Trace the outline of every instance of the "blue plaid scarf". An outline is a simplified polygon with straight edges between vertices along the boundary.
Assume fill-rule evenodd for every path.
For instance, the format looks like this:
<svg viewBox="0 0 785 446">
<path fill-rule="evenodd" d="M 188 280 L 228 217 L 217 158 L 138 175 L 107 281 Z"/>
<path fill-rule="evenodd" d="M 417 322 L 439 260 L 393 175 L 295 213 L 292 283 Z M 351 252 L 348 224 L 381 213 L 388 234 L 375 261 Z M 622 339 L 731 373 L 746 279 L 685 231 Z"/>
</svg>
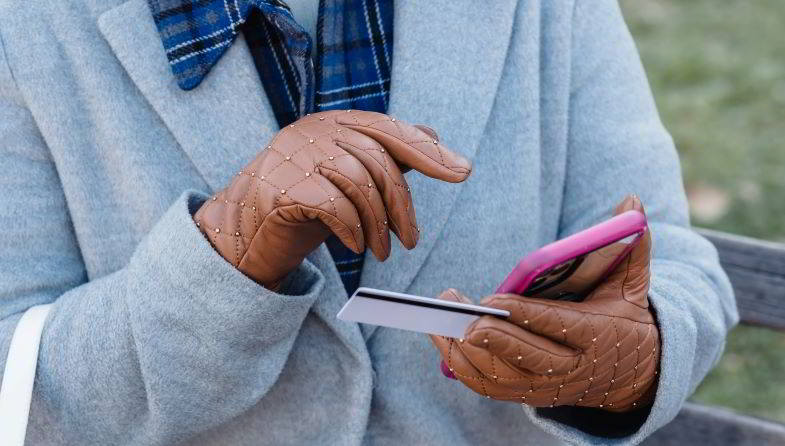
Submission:
<svg viewBox="0 0 785 446">
<path fill-rule="evenodd" d="M 185 90 L 196 88 L 239 34 L 243 30 L 267 96 L 280 127 L 287 125 L 308 112 L 350 108 L 386 112 L 389 96 L 392 55 L 392 35 L 393 17 L 392 0 L 320 0 L 317 27 L 315 68 L 312 59 L 312 38 L 294 19 L 287 5 L 279 0 L 148 0 L 170 64 L 178 85 Z M 364 257 L 350 251 L 332 236 L 327 243 L 346 289 L 351 294 L 358 286 Z"/>
</svg>

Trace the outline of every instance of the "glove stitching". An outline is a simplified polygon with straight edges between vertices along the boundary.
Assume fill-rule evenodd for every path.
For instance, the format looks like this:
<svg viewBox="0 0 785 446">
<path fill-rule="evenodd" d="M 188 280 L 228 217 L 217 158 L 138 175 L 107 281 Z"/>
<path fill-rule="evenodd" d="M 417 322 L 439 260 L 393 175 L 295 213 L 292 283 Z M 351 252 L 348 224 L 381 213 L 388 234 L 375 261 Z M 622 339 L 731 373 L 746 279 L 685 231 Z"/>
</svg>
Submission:
<svg viewBox="0 0 785 446">
<path fill-rule="evenodd" d="M 525 301 L 528 306 L 536 306 L 550 308 L 558 308 L 569 312 L 580 313 L 587 316 L 590 315 L 607 317 L 607 314 L 587 311 L 582 308 L 570 307 L 566 307 L 558 305 L 558 301 L 548 302 L 547 304 L 538 302 Z M 521 307 L 521 303 L 517 299 L 508 297 L 498 297 L 488 301 L 488 305 L 495 308 L 504 309 L 503 307 L 498 307 L 493 304 L 499 301 L 515 301 L 519 308 Z M 625 316 L 614 316 L 614 318 L 621 320 L 626 320 L 636 324 L 655 325 L 655 323 L 636 320 Z M 520 318 L 513 314 L 511 314 L 509 320 L 520 326 Z M 534 319 L 530 319 L 531 323 Z"/>
<path fill-rule="evenodd" d="M 497 328 L 485 328 L 477 331 L 478 333 L 495 331 L 507 336 L 513 337 L 520 343 L 527 345 L 531 347 L 537 351 L 541 352 L 561 358 L 574 358 L 576 354 L 562 354 L 554 352 L 549 349 L 535 345 L 528 341 L 514 336 L 501 329 Z M 511 356 L 499 356 L 506 359 L 512 359 Z M 520 345 L 518 345 L 518 356 L 522 356 L 520 353 Z M 544 338 L 550 341 L 555 342 L 550 339 L 546 337 Z M 541 336 L 536 334 L 532 334 L 536 336 Z"/>
<path fill-rule="evenodd" d="M 245 243 L 245 235 L 242 231 L 242 221 L 245 210 L 245 206 L 241 206 L 237 232 L 240 233 L 243 238 L 243 243 Z M 249 182 L 246 187 L 242 198 L 243 202 L 247 201 L 248 195 L 253 184 L 252 182 Z M 245 252 L 241 255 L 237 254 L 238 259 L 237 264 L 239 265 L 247 252 L 247 250 L 250 246 L 250 243 L 246 248 Z M 255 230 L 259 230 L 255 223 L 256 221 L 255 212 L 253 212 L 254 216 L 254 226 Z M 239 175 L 242 176 L 243 172 L 242 170 Z M 253 201 L 255 204 L 255 197 Z M 250 239 L 252 240 L 252 236 Z"/>
<path fill-rule="evenodd" d="M 324 136 L 328 135 L 334 131 L 333 127 L 327 132 L 314 134 L 312 135 L 303 133 L 300 129 L 300 127 L 295 125 L 294 127 L 288 126 L 283 129 L 278 133 L 283 133 L 288 130 L 289 131 L 294 132 L 307 139 L 313 139 L 315 140 Z M 340 126 L 341 125 L 334 120 L 333 121 L 335 124 Z M 308 121 L 312 123 L 312 120 Z"/>
<path fill-rule="evenodd" d="M 641 363 L 640 353 L 640 349 L 636 347 L 636 367 L 633 368 L 634 372 L 633 379 L 633 383 L 634 385 L 638 378 L 638 369 Z M 638 330 L 635 330 L 638 341 L 637 346 L 640 347 L 640 334 Z M 633 389 L 633 395 L 639 396 L 639 391 Z"/>
<path fill-rule="evenodd" d="M 412 228 L 416 231 L 418 227 L 412 221 L 411 217 L 408 212 L 410 207 L 411 198 L 403 195 L 405 191 L 401 190 L 398 191 L 399 199 L 405 203 L 406 203 L 405 210 L 409 219 L 409 223 Z M 368 156 L 375 161 L 385 172 L 392 183 L 402 189 L 408 189 L 408 186 L 403 185 L 396 182 L 390 174 L 386 165 L 382 167 L 381 163 L 372 156 Z M 344 143 L 359 151 L 366 152 L 371 149 L 364 149 L 350 143 Z M 397 224 L 396 223 L 395 228 L 399 230 L 395 231 L 400 235 L 400 229 Z M 387 162 L 386 156 L 384 157 L 385 165 Z M 392 221 L 394 219 L 389 219 Z"/>
<path fill-rule="evenodd" d="M 280 186 L 275 184 L 271 181 L 269 181 L 266 175 L 264 181 L 254 176 L 252 179 L 260 183 L 269 185 L 273 187 L 276 191 L 283 188 L 288 191 L 292 189 L 303 182 L 310 180 L 310 177 L 303 176 L 301 179 L 294 183 L 287 186 L 282 185 Z M 304 172 L 307 172 L 299 166 L 298 167 L 295 163 L 291 163 Z M 276 198 L 280 198 L 280 194 L 276 194 Z M 292 202 L 296 202 L 294 199 Z M 270 175 L 270 173 L 267 174 Z"/>
<path fill-rule="evenodd" d="M 336 137 L 338 134 L 337 130 L 341 128 L 337 127 L 332 129 L 325 136 L 330 135 L 330 141 L 333 145 L 337 146 L 336 141 L 337 143 Z M 314 144 L 315 147 L 324 157 L 329 159 L 329 154 L 318 144 Z M 313 157 L 311 160 L 313 164 L 317 164 L 323 162 L 325 158 L 319 159 L 318 163 Z M 336 156 L 345 156 L 345 153 L 342 153 Z M 334 158 L 336 157 L 334 154 Z"/>
<path fill-rule="evenodd" d="M 622 279 L 621 290 L 622 298 L 626 301 L 628 301 L 626 295 L 626 290 L 625 290 L 628 278 L 629 278 L 631 258 L 631 254 L 628 254 L 624 260 L 626 265 L 625 268 L 625 276 L 623 280 Z"/>
<path fill-rule="evenodd" d="M 568 344 L 567 339 L 567 333 L 563 318 L 558 310 L 555 310 L 558 319 L 562 328 L 562 332 L 564 340 L 564 344 Z"/>
<path fill-rule="evenodd" d="M 248 253 L 247 248 L 241 257 L 237 251 L 237 240 L 236 236 L 228 234 L 220 234 L 229 237 L 233 237 L 235 244 L 235 258 L 237 262 L 234 266 L 239 266 L 245 258 Z M 254 226 L 257 229 L 253 236 L 249 237 L 249 241 L 248 246 L 250 246 L 254 238 L 259 231 L 261 227 L 256 225 L 256 211 L 250 210 L 253 212 Z M 254 184 L 253 182 L 249 182 L 245 190 L 245 194 L 243 194 L 243 200 L 246 200 L 252 184 Z M 254 203 L 256 203 L 256 195 L 260 189 L 258 183 L 254 189 L 254 197 L 252 201 Z M 240 209 L 240 220 L 242 222 L 244 206 L 242 206 L 243 209 Z M 241 234 L 240 236 L 245 240 L 246 236 L 239 231 L 240 227 L 239 226 L 237 232 Z M 235 201 L 229 200 L 224 200 L 234 204 L 239 205 L 239 203 Z M 276 206 L 272 208 L 275 209 Z"/>
<path fill-rule="evenodd" d="M 368 156 L 377 163 L 385 172 L 392 183 L 401 188 L 406 188 L 406 185 L 399 184 L 398 182 L 394 180 L 388 169 L 387 162 L 387 157 L 383 157 L 386 165 L 382 165 L 377 159 L 370 155 Z M 374 151 L 381 152 L 381 150 L 376 148 L 370 149 L 362 148 L 348 142 L 338 141 L 344 144 L 348 145 L 359 151 L 366 152 Z"/>
<path fill-rule="evenodd" d="M 343 192 L 335 185 L 333 185 L 340 194 L 340 196 L 335 197 L 331 197 L 331 194 L 325 190 L 323 186 L 319 182 L 314 180 L 314 182 L 324 193 L 327 198 L 321 202 L 315 205 L 320 206 L 325 203 L 329 201 L 333 211 L 333 216 L 338 217 L 338 213 L 337 208 L 335 205 L 334 200 L 330 200 L 330 198 L 340 199 L 341 198 L 346 198 L 348 201 L 348 198 L 344 196 Z M 318 171 L 318 167 L 322 167 L 318 163 L 316 166 Z M 332 184 L 326 176 L 325 179 Z"/>
<path fill-rule="evenodd" d="M 405 133 L 399 125 L 399 121 L 391 121 L 387 115 L 385 117 L 360 126 L 372 128 L 395 138 L 409 145 L 417 144 L 422 143 L 432 143 L 433 139 L 429 138 L 425 140 L 410 141 L 404 138 Z M 392 122 L 398 130 L 398 136 L 373 126 L 382 122 Z M 426 133 L 416 127 L 411 126 L 419 132 Z"/>
<path fill-rule="evenodd" d="M 385 172 L 390 181 L 395 185 L 402 189 L 407 187 L 396 182 L 390 174 L 386 166 L 382 166 L 377 159 L 370 155 L 368 156 L 375 161 Z M 397 192 L 401 201 L 406 203 L 405 209 L 408 217 L 409 204 L 412 200 L 407 197 L 403 197 L 403 190 Z M 366 153 L 373 149 L 366 149 L 358 147 L 353 144 L 349 143 L 343 143 L 350 146 L 359 151 Z M 409 223 L 416 231 L 417 227 L 411 222 L 411 218 L 409 218 Z M 384 227 L 380 229 L 380 234 L 384 231 Z M 387 162 L 386 157 L 384 157 L 385 165 Z M 400 229 L 396 224 L 395 226 L 396 229 Z M 400 231 L 395 231 L 399 234 L 400 234 Z M 378 219 L 377 221 L 377 228 L 378 226 Z M 391 218 L 390 221 L 394 221 Z"/>
<path fill-rule="evenodd" d="M 260 185 L 257 183 L 249 183 L 251 184 L 255 184 L 256 187 L 253 188 L 254 191 L 252 200 L 250 201 L 257 205 L 257 199 L 259 191 Z M 258 229 L 256 229 L 256 233 L 258 233 L 259 229 L 261 228 L 261 224 L 257 222 L 257 213 L 258 207 L 257 210 L 251 209 L 254 220 L 254 227 Z"/>
<path fill-rule="evenodd" d="M 481 376 L 479 379 L 481 384 L 484 396 L 485 396 L 488 398 L 490 398 L 490 396 L 487 391 L 484 378 Z"/>
<path fill-rule="evenodd" d="M 215 228 L 219 228 L 219 226 L 214 226 L 212 227 L 200 221 L 200 226 L 206 230 L 203 232 L 208 232 L 208 233 L 212 232 L 213 235 L 207 237 L 211 237 L 227 237 L 238 238 L 233 234 L 227 234 L 222 232 L 220 233 L 215 233 L 214 230 Z M 249 239 L 252 237 L 245 236 L 241 234 L 239 237 L 245 239 Z"/>
<path fill-rule="evenodd" d="M 239 241 L 240 237 L 233 236 L 234 245 L 235 251 L 235 260 L 239 266 L 239 260 L 240 256 L 239 249 Z M 236 230 L 239 229 L 239 225 L 236 229 L 235 233 L 239 233 L 240 232 Z M 242 212 L 240 212 L 240 215 L 242 215 Z"/>
<path fill-rule="evenodd" d="M 609 385 L 605 395 L 603 397 L 601 404 L 602 407 L 607 403 L 608 396 L 612 391 L 613 385 L 618 376 L 616 376 L 618 367 L 617 366 L 621 359 L 620 348 L 621 341 L 619 340 L 619 336 L 618 327 L 614 318 L 610 318 L 615 332 L 616 338 L 615 350 L 616 356 L 616 360 L 613 365 L 613 371 Z"/>
<path fill-rule="evenodd" d="M 436 143 L 438 144 L 433 144 L 436 146 L 436 150 L 439 155 L 441 165 L 447 167 L 444 161 L 444 157 L 440 147 L 440 144 Z"/>
<path fill-rule="evenodd" d="M 298 181 L 290 185 L 286 186 L 282 185 L 280 186 L 275 184 L 267 178 L 273 173 L 271 171 L 261 175 L 265 177 L 264 181 L 259 177 L 243 172 L 242 174 L 250 177 L 251 181 L 255 182 L 259 184 L 266 184 L 273 187 L 275 191 L 285 187 L 288 190 L 301 183 L 311 178 L 307 177 L 304 177 Z M 291 163 L 304 172 L 308 172 L 301 167 L 294 163 Z M 279 164 L 276 168 L 281 165 Z M 317 182 L 316 184 L 320 186 Z M 292 200 L 293 202 L 296 200 Z"/>
<path fill-rule="evenodd" d="M 242 207 L 239 211 L 239 216 L 235 230 L 235 234 L 240 234 L 240 238 L 235 236 L 234 240 L 235 252 L 235 260 L 239 266 L 241 260 L 240 249 L 239 245 L 241 240 L 243 240 L 243 236 L 241 232 L 242 226 L 243 211 Z M 245 192 L 244 197 L 247 195 L 248 187 Z M 229 202 L 228 198 L 226 201 Z"/>
<path fill-rule="evenodd" d="M 289 162 L 296 167 L 300 169 L 303 173 L 308 172 L 296 163 L 290 160 L 307 146 L 305 144 L 293 152 L 287 155 L 285 155 L 277 150 L 271 146 L 268 150 L 272 151 L 276 153 L 282 157 L 281 161 L 265 173 L 266 177 L 272 176 L 277 169 L 285 163 Z M 289 156 L 289 160 L 285 159 Z M 289 186 L 290 189 L 293 186 Z M 256 178 L 255 176 L 252 178 Z"/>
<path fill-rule="evenodd" d="M 358 189 L 365 200 L 367 205 L 371 212 L 373 216 L 374 220 L 376 224 L 376 230 L 377 234 L 380 238 L 384 230 L 378 217 L 371 204 L 370 199 L 370 189 L 367 197 L 362 191 L 363 188 L 354 183 L 351 179 L 339 171 L 328 167 L 324 166 L 325 169 L 333 172 L 343 177 Z M 369 175 L 366 170 L 366 178 L 370 183 L 374 180 L 372 178 L 368 178 Z M 358 214 L 359 217 L 359 211 Z"/>
<path fill-rule="evenodd" d="M 514 397 L 492 396 L 488 394 L 487 389 L 484 385 L 484 377 L 475 377 L 462 374 L 453 370 L 456 375 L 468 380 L 480 381 L 484 394 L 498 400 L 508 401 L 515 400 L 522 398 L 525 400 L 525 394 L 518 394 Z M 557 399 L 565 400 L 566 399 L 573 399 L 581 394 L 581 392 L 576 392 L 564 395 L 555 388 L 549 388 L 546 383 L 536 391 L 543 394 L 543 398 L 547 398 L 547 393 L 557 390 Z M 601 395 L 595 394 L 589 394 L 584 397 L 587 401 L 577 405 L 586 406 L 595 406 L 602 403 L 595 403 Z M 640 381 L 638 388 L 647 390 L 654 377 Z M 498 380 L 511 382 L 516 381 L 520 381 L 526 378 L 508 378 L 502 377 Z M 624 390 L 624 386 L 614 390 L 608 389 L 609 395 L 615 395 Z M 529 380 L 529 393 L 534 393 L 533 380 Z M 616 379 L 621 380 L 626 377 L 631 370 L 621 375 Z M 625 406 L 619 403 L 621 400 L 615 402 L 617 408 L 624 408 Z M 655 355 L 652 353 L 647 355 L 644 361 Z M 448 354 L 449 362 L 451 365 L 451 350 Z M 564 379 L 561 381 L 563 385 L 568 381 L 564 375 Z M 587 379 L 574 381 L 574 383 L 579 383 Z M 603 392 L 603 400 L 612 399 L 605 397 Z M 483 375 L 487 380 L 487 377 L 484 373 Z M 589 380 L 590 388 L 592 382 Z M 591 330 L 594 330 L 593 325 Z"/>
<path fill-rule="evenodd" d="M 222 199 L 224 191 L 222 191 L 215 195 L 216 200 L 208 202 L 208 207 L 213 205 L 218 200 Z M 221 217 L 219 222 L 216 228 L 221 228 L 226 218 L 226 212 L 221 212 Z M 213 231 L 214 236 L 212 244 L 217 247 L 217 240 L 219 235 L 225 235 L 227 234 L 217 233 Z"/>
<path fill-rule="evenodd" d="M 317 203 L 316 206 L 320 206 L 324 204 L 329 202 L 333 210 L 333 214 L 332 215 L 338 218 L 338 213 L 336 205 L 334 200 L 341 199 L 345 199 L 350 200 L 341 193 L 337 186 L 332 185 L 338 190 L 338 192 L 342 195 L 334 197 L 331 197 L 331 194 L 326 191 L 319 182 L 315 181 L 318 187 L 325 193 L 326 199 L 321 202 Z M 329 182 L 329 179 L 325 178 L 328 182 Z"/>
<path fill-rule="evenodd" d="M 405 144 L 413 147 L 420 153 L 433 161 L 443 167 L 445 167 L 454 172 L 455 167 L 451 166 L 447 166 L 444 162 L 443 155 L 440 149 L 440 144 L 435 145 L 441 161 L 439 161 L 431 154 L 423 151 L 415 146 L 415 144 L 427 143 L 433 146 L 432 139 L 410 141 L 403 138 L 402 133 L 401 136 L 392 134 L 371 126 L 385 120 L 380 120 L 367 125 L 363 125 L 357 124 L 359 127 L 370 128 L 385 134 L 396 139 Z M 461 168 L 466 172 L 465 168 Z"/>
<path fill-rule="evenodd" d="M 409 190 L 408 186 L 400 184 L 392 177 L 386 166 L 382 166 L 377 159 L 370 155 L 368 156 L 375 161 L 385 172 L 392 183 L 401 189 L 398 193 L 398 195 L 402 201 L 406 204 L 405 208 L 406 214 L 409 218 L 409 226 L 413 229 L 412 234 L 412 241 L 416 242 L 414 234 L 417 230 L 417 225 L 412 221 L 412 217 L 409 213 L 410 204 L 412 203 L 411 197 L 402 195 L 406 192 L 402 190 L 407 188 L 406 193 L 408 194 Z M 362 148 L 350 143 L 344 143 L 349 146 L 353 147 L 357 150 L 363 152 L 367 152 L 371 150 Z M 400 230 L 395 232 L 401 235 L 400 228 L 396 223 L 395 227 Z M 387 159 L 385 158 L 385 164 L 387 163 Z M 381 229 L 383 232 L 384 228 Z"/>
<path fill-rule="evenodd" d="M 400 126 L 399 122 L 396 120 L 397 121 L 392 121 L 392 122 L 396 128 L 398 132 L 398 134 L 403 134 L 403 131 L 401 127 Z"/>
<path fill-rule="evenodd" d="M 466 362 L 471 365 L 471 367 L 478 371 L 480 375 L 480 376 L 484 375 L 481 368 L 478 367 L 471 359 L 470 355 L 467 355 L 466 353 L 461 345 L 456 345 L 456 347 L 458 351 L 461 355 L 465 362 Z"/>
<path fill-rule="evenodd" d="M 319 214 L 324 214 L 329 215 L 334 218 L 348 230 L 348 232 L 352 234 L 352 238 L 356 246 L 359 246 L 356 236 L 355 232 L 339 218 L 322 209 L 300 203 L 295 202 L 284 206 L 278 207 L 271 212 L 267 214 L 262 222 L 263 226 L 268 217 L 276 211 L 280 211 L 284 207 L 297 206 L 301 208 L 313 211 Z"/>
<path fill-rule="evenodd" d="M 567 376 L 564 376 L 562 380 L 561 381 L 560 385 L 556 390 L 556 394 L 552 405 L 550 406 L 554 406 L 561 396 L 561 391 L 563 387 L 567 381 Z M 569 397 L 569 395 L 566 396 Z"/>
<path fill-rule="evenodd" d="M 597 343 L 593 341 L 593 356 L 591 364 L 592 368 L 591 374 L 590 376 L 592 379 L 587 379 L 587 386 L 584 391 L 584 394 L 588 395 L 589 391 L 590 391 L 592 386 L 593 378 L 596 373 L 596 364 L 595 360 L 597 359 Z M 589 324 L 592 334 L 592 338 L 593 340 L 597 338 L 595 328 L 591 320 L 586 320 Z"/>
<path fill-rule="evenodd" d="M 622 380 L 626 378 L 631 372 L 636 372 L 637 375 L 637 370 L 631 367 L 620 374 L 617 378 L 618 380 Z M 621 362 L 632 355 L 634 353 L 631 353 L 619 359 L 619 362 Z M 654 355 L 653 353 L 650 353 L 645 357 L 643 359 L 644 362 Z M 602 374 L 606 371 L 610 369 L 611 368 L 606 368 L 601 371 Z"/>
<path fill-rule="evenodd" d="M 443 339 L 448 340 L 449 344 L 448 351 L 448 367 L 451 372 L 460 378 L 477 381 L 477 380 L 481 380 L 481 377 L 477 376 L 466 375 L 461 373 L 454 368 L 452 364 L 452 349 L 454 345 L 454 339 L 442 337 Z M 462 352 L 463 359 L 471 365 L 471 366 L 476 368 L 466 356 Z M 476 370 L 481 374 L 483 373 L 480 370 Z"/>
<path fill-rule="evenodd" d="M 627 267 L 625 277 L 622 283 L 622 296 L 625 301 L 638 307 L 644 309 L 648 309 L 648 305 L 641 305 L 627 298 L 626 289 L 630 273 L 631 253 L 627 255 Z M 646 300 L 648 300 L 648 296 L 646 296 Z M 647 279 L 648 282 L 651 279 Z M 648 293 L 648 286 L 647 291 Z"/>
<path fill-rule="evenodd" d="M 448 350 L 447 359 L 448 369 L 453 372 L 453 369 L 451 361 L 451 357 L 454 340 L 451 338 L 446 338 L 442 337 L 443 339 L 448 340 Z"/>
</svg>

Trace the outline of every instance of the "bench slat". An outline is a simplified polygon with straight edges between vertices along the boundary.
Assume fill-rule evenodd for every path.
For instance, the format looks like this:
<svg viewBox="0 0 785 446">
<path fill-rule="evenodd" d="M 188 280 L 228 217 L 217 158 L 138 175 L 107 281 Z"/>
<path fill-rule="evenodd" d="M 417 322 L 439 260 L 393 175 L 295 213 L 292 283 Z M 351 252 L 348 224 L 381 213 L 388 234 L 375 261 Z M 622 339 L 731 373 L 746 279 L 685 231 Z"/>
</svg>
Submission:
<svg viewBox="0 0 785 446">
<path fill-rule="evenodd" d="M 706 237 L 717 247 L 722 265 L 729 277 L 734 288 L 742 322 L 747 324 L 758 325 L 785 331 L 785 245 L 704 229 L 698 231 Z"/>
<path fill-rule="evenodd" d="M 785 331 L 785 244 L 774 243 L 700 228 L 699 232 L 710 240 L 718 250 L 721 263 L 728 275 L 734 289 L 742 323 L 762 326 Z M 643 444 L 648 445 L 751 445 L 762 446 L 785 445 L 785 425 L 733 412 L 726 409 L 699 405 L 694 403 L 686 403 L 676 419 L 649 437 Z"/>
<path fill-rule="evenodd" d="M 675 420 L 658 431 L 644 441 L 643 445 L 703 445 L 707 446 L 730 445 L 780 446 L 785 445 L 785 426 L 765 420 L 735 413 L 725 409 L 700 405 L 687 402 Z"/>
</svg>

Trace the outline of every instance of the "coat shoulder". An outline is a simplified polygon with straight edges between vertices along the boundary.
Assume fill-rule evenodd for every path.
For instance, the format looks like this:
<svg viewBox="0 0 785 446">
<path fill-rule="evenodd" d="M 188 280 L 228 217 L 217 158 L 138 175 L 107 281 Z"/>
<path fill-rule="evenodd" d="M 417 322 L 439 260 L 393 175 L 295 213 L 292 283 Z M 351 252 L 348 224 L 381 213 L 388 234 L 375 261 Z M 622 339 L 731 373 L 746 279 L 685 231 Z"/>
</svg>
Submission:
<svg viewBox="0 0 785 446">
<path fill-rule="evenodd" d="M 98 28 L 98 19 L 104 13 L 128 1 L 137 1 L 146 2 L 146 0 L 60 0 L 56 1 L 38 0 L 0 0 L 0 45 L 7 63 L 13 72 L 15 67 L 22 71 L 41 69 L 44 73 L 46 67 L 58 65 L 58 61 L 73 61 L 74 55 L 99 47 L 105 43 Z"/>
<path fill-rule="evenodd" d="M 98 18 L 102 13 L 128 1 L 147 1 L 145 0 L 61 0 L 56 1 L 38 0 L 0 0 L 0 33 L 5 39 L 5 45 L 12 45 L 17 40 L 33 42 L 52 35 L 59 36 L 64 38 L 87 28 L 95 27 Z"/>
</svg>

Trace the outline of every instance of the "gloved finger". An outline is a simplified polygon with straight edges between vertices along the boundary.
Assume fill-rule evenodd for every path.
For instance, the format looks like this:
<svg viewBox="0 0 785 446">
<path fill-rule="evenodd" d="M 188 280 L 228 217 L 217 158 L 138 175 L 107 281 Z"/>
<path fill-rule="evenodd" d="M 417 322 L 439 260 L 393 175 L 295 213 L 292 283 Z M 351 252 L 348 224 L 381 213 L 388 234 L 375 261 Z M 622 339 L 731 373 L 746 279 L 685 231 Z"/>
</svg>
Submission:
<svg viewBox="0 0 785 446">
<path fill-rule="evenodd" d="M 651 231 L 647 229 L 630 253 L 619 264 L 603 282 L 599 284 L 586 300 L 593 300 L 598 296 L 622 296 L 629 301 L 644 308 L 648 307 L 648 300 L 647 295 L 650 277 L 651 242 Z M 645 214 L 643 206 L 639 198 L 634 195 L 629 195 L 614 209 L 614 216 L 630 210 L 636 210 Z"/>
<path fill-rule="evenodd" d="M 576 348 L 583 348 L 586 341 L 596 337 L 595 330 L 599 331 L 600 327 L 594 327 L 590 321 L 595 316 L 586 312 L 586 304 L 582 302 L 559 301 L 525 297 L 512 294 L 498 294 L 485 297 L 480 303 L 488 306 L 509 311 L 511 315 L 506 322 L 516 325 L 522 329 L 549 339 L 560 344 Z"/>
<path fill-rule="evenodd" d="M 513 375 L 508 379 L 500 373 L 486 373 L 477 368 L 470 356 L 466 351 L 467 342 L 461 343 L 456 339 L 437 336 L 431 336 L 432 341 L 441 352 L 448 370 L 464 385 L 481 396 L 498 400 L 516 402 L 537 407 L 543 407 L 575 402 L 571 400 L 565 400 L 565 395 L 560 395 L 560 391 L 565 387 L 565 379 L 554 377 L 554 379 L 545 381 L 541 380 L 537 381 L 524 374 Z"/>
<path fill-rule="evenodd" d="M 277 211 L 282 221 L 278 223 L 282 225 L 289 221 L 295 232 L 295 227 L 310 219 L 321 221 L 343 244 L 356 253 L 363 253 L 366 241 L 361 216 L 355 203 L 345 195 L 341 189 L 327 178 L 315 171 L 309 178 L 318 184 L 320 189 L 325 192 L 323 196 L 317 196 L 311 193 L 305 193 L 299 188 L 294 188 L 284 194 L 274 196 L 275 191 L 270 188 L 260 188 L 252 194 L 269 194 L 270 203 L 278 199 L 279 210 Z M 297 249 L 297 246 L 289 246 L 289 250 Z M 290 241 L 283 241 L 282 246 L 286 246 Z M 286 206 L 290 201 L 293 206 Z M 260 250 L 266 249 L 263 245 Z M 347 189 L 352 189 L 347 184 Z"/>
<path fill-rule="evenodd" d="M 475 304 L 472 300 L 458 290 L 453 288 L 449 288 L 441 293 L 438 297 L 438 299 L 467 304 Z"/>
<path fill-rule="evenodd" d="M 334 138 L 336 144 L 359 160 L 371 175 L 381 194 L 389 220 L 389 226 L 397 235 L 404 247 L 411 249 L 416 246 L 419 236 L 414 207 L 410 189 L 398 165 L 386 149 L 371 137 L 350 129 L 344 129 L 344 131 L 336 134 Z"/>
<path fill-rule="evenodd" d="M 473 391 L 485 397 L 505 401 L 512 401 L 539 407 L 551 406 L 558 403 L 559 392 L 565 385 L 565 379 L 555 377 L 551 380 L 535 380 L 528 372 L 509 366 L 504 359 L 496 358 L 485 349 L 475 347 L 465 340 L 432 335 L 430 339 L 442 355 L 444 366 L 456 379 Z M 472 302 L 458 291 L 450 289 L 441 294 L 440 298 L 457 302 L 470 303 Z"/>
<path fill-rule="evenodd" d="M 469 387 L 476 391 L 473 386 L 483 379 L 483 375 L 479 370 L 475 369 L 456 346 L 457 342 L 464 342 L 463 339 L 456 340 L 456 339 L 443 336 L 430 334 L 429 337 L 431 341 L 441 354 L 442 360 L 440 365 L 443 374 L 449 378 L 458 379 L 462 381 L 469 380 Z M 462 303 L 471 303 L 470 299 L 451 288 L 444 291 L 438 296 L 439 299 Z M 449 372 L 450 377 L 445 371 Z"/>
<path fill-rule="evenodd" d="M 335 115 L 336 122 L 373 138 L 389 151 L 391 156 L 397 163 L 414 169 L 432 178 L 455 183 L 464 181 L 471 174 L 471 165 L 470 161 L 441 144 L 437 138 L 421 129 L 380 113 L 363 111 L 351 111 L 344 113 L 339 113 Z"/>
<path fill-rule="evenodd" d="M 483 316 L 470 326 L 466 335 L 466 341 L 478 348 L 485 349 L 494 356 L 517 368 L 528 370 L 539 375 L 564 375 L 575 369 L 579 359 L 579 351 L 530 332 L 500 318 L 489 316 Z"/>
<path fill-rule="evenodd" d="M 498 376 L 488 375 L 477 369 L 460 348 L 460 341 L 455 339 L 434 335 L 429 335 L 432 342 L 440 352 L 444 362 L 450 372 L 462 383 L 478 394 L 490 398 L 509 400 L 516 400 L 529 390 L 531 383 L 529 379 L 519 376 L 513 378 L 517 381 L 519 389 L 515 389 L 501 383 Z"/>
<path fill-rule="evenodd" d="M 389 232 L 385 208 L 379 191 L 370 174 L 360 161 L 339 147 L 335 146 L 329 149 L 331 154 L 327 159 L 318 164 L 317 170 L 319 174 L 330 181 L 354 206 L 362 222 L 356 224 L 358 228 L 363 230 L 365 242 L 379 260 L 385 260 L 389 255 L 391 249 Z"/>
<path fill-rule="evenodd" d="M 501 358 L 497 358 L 486 349 L 476 347 L 460 338 L 455 345 L 455 349 L 448 351 L 444 362 L 452 369 L 458 367 L 460 373 L 466 374 L 469 372 L 460 372 L 465 365 L 462 361 L 467 361 L 472 366 L 471 370 L 479 372 L 488 380 L 500 385 L 515 388 L 524 386 L 528 389 L 532 376 L 526 371 L 513 367 Z M 447 289 L 439 297 L 440 299 L 469 304 L 473 303 L 470 299 L 455 289 Z M 443 338 L 439 336 L 430 336 L 435 344 Z M 452 364 L 452 354 L 458 355 L 455 360 L 457 365 Z M 454 371 L 450 370 L 453 374 L 457 375 Z M 511 392 L 508 388 L 505 392 Z"/>
<path fill-rule="evenodd" d="M 512 365 L 506 360 L 496 356 L 485 348 L 475 346 L 467 340 L 459 341 L 456 346 L 467 360 L 489 381 L 505 388 L 505 392 L 520 391 L 528 390 L 535 377 L 539 375 L 524 368 L 519 368 Z"/>
<path fill-rule="evenodd" d="M 651 247 L 652 243 L 650 230 L 647 230 L 633 249 L 630 254 L 630 259 L 628 267 L 630 272 L 648 269 L 650 263 L 651 253 Z M 614 211 L 614 216 L 630 210 L 635 210 L 645 215 L 645 210 L 641 201 L 637 195 L 630 195 L 619 204 Z"/>
</svg>

